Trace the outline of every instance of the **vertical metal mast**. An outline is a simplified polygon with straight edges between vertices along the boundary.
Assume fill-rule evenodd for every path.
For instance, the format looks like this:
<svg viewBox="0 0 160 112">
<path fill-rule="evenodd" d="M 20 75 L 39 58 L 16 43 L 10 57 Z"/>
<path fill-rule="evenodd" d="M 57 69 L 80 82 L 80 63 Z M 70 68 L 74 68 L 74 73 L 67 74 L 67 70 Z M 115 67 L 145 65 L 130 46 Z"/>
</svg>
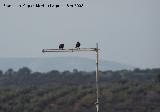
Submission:
<svg viewBox="0 0 160 112">
<path fill-rule="evenodd" d="M 76 49 L 78 48 L 66 49 L 43 49 L 42 51 L 43 53 L 48 52 L 74 52 L 87 51 L 87 52 L 91 51 L 95 51 L 96 53 L 96 100 L 97 98 L 95 105 L 96 103 L 97 112 L 99 112 L 99 71 L 98 67 L 99 63 L 99 54 L 98 43 L 96 43 L 96 48 L 84 48 Z"/>
<path fill-rule="evenodd" d="M 96 94 L 97 92 L 96 96 L 97 94 L 97 99 L 96 104 L 97 112 L 99 112 L 99 71 L 98 67 L 99 63 L 99 54 L 98 43 L 96 43 Z"/>
</svg>

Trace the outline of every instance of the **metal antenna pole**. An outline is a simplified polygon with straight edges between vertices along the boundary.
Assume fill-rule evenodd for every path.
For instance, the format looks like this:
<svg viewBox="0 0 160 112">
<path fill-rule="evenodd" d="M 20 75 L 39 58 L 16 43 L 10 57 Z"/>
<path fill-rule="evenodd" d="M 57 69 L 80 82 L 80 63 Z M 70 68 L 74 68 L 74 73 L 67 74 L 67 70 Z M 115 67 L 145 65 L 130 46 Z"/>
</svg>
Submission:
<svg viewBox="0 0 160 112">
<path fill-rule="evenodd" d="M 87 52 L 94 51 L 96 52 L 96 93 L 97 97 L 96 95 L 97 99 L 96 101 L 95 105 L 96 103 L 97 112 L 99 112 L 99 72 L 98 67 L 99 61 L 98 63 L 99 59 L 99 54 L 98 43 L 96 43 L 96 48 L 84 48 L 76 49 L 78 48 L 66 49 L 43 49 L 42 51 L 43 53 L 48 52 L 74 52 L 87 51 Z"/>
<path fill-rule="evenodd" d="M 97 112 L 99 112 L 99 71 L 98 67 L 99 63 L 99 55 L 98 42 L 96 45 L 96 87 L 97 99 L 96 104 Z"/>
</svg>

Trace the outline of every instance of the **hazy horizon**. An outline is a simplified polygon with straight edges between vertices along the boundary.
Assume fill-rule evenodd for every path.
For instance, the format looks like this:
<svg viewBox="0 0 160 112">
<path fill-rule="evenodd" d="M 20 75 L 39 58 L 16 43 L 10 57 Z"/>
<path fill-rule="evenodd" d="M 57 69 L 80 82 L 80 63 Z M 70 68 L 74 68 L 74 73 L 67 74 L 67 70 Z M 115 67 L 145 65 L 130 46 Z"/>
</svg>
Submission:
<svg viewBox="0 0 160 112">
<path fill-rule="evenodd" d="M 113 61 L 137 67 L 144 68 L 160 68 L 160 59 L 159 61 L 160 53 L 160 15 L 159 10 L 160 0 L 103 0 L 99 1 L 95 0 L 69 0 L 70 3 L 77 2 L 83 3 L 86 5 L 82 8 L 29 8 L 7 8 L 3 7 L 3 3 L 10 3 L 11 1 L 7 0 L 8 1 L 0 1 L 0 53 L 0 57 L 63 57 L 67 56 L 68 57 L 72 56 L 79 57 L 95 58 L 95 53 L 56 53 L 58 54 L 50 53 L 46 53 L 44 54 L 41 52 L 43 48 L 58 48 L 59 43 L 64 43 L 66 48 L 73 48 L 78 40 L 82 43 L 81 47 L 95 47 L 97 42 L 98 42 L 100 50 L 100 59 L 103 60 Z M 11 0 L 14 4 L 22 3 L 22 1 Z M 69 1 L 63 1 L 54 0 L 60 3 L 66 3 Z M 33 2 L 32 0 L 29 2 Z"/>
</svg>

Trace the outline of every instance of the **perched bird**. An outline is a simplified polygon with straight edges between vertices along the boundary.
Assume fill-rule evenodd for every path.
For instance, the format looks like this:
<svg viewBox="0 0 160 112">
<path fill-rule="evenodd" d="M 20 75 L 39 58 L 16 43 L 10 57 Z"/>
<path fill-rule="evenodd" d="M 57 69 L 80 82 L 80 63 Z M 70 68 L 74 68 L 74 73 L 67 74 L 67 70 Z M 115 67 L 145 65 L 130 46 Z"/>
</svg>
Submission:
<svg viewBox="0 0 160 112">
<path fill-rule="evenodd" d="M 64 44 L 60 44 L 59 47 L 59 49 L 63 49 L 64 48 Z"/>
<path fill-rule="evenodd" d="M 79 48 L 80 46 L 80 42 L 78 42 L 77 41 L 76 46 L 75 48 Z"/>
</svg>

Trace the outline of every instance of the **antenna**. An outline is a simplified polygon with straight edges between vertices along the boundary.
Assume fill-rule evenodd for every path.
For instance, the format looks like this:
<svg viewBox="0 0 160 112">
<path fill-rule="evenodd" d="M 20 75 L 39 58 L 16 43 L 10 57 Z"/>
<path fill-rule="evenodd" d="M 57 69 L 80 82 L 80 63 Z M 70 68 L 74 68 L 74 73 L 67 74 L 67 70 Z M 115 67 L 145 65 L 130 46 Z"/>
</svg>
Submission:
<svg viewBox="0 0 160 112">
<path fill-rule="evenodd" d="M 80 52 L 84 51 L 89 52 L 93 51 L 96 52 L 96 100 L 95 104 L 96 106 L 97 112 L 99 112 L 99 66 L 98 68 L 99 64 L 99 51 L 100 49 L 98 47 L 98 43 L 96 43 L 96 48 L 78 48 L 64 49 L 43 49 L 42 51 L 43 53 L 48 52 Z"/>
</svg>

